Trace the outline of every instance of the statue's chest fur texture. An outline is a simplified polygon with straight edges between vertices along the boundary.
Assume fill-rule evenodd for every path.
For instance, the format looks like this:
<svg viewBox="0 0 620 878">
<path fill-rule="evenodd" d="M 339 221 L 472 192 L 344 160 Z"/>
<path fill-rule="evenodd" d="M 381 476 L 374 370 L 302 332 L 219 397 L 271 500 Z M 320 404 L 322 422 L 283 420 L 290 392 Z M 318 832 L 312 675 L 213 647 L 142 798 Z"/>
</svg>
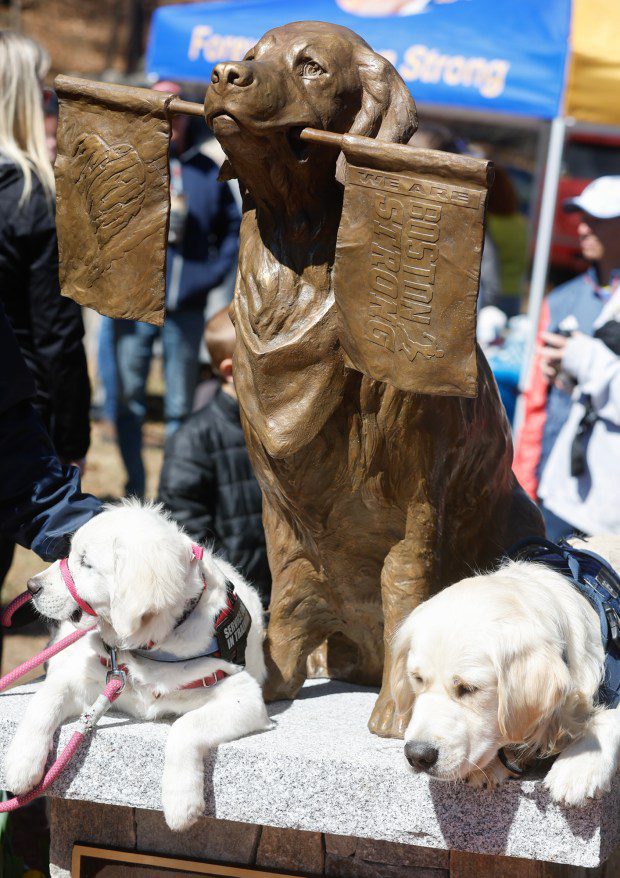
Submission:
<svg viewBox="0 0 620 878">
<path fill-rule="evenodd" d="M 509 472 L 509 445 L 495 390 L 482 357 L 479 399 L 475 400 L 421 395 L 405 392 L 371 379 L 348 367 L 339 339 L 338 317 L 331 284 L 331 265 L 317 257 L 296 269 L 292 254 L 265 247 L 254 225 L 245 228 L 233 311 L 237 337 L 234 363 L 235 377 L 250 454 L 257 477 L 269 502 L 279 508 L 317 555 L 338 555 L 341 545 L 350 543 L 352 533 L 360 535 L 359 556 L 379 559 L 404 535 L 408 511 L 415 502 L 427 504 L 439 521 L 445 517 L 446 499 L 453 495 L 475 515 L 492 490 L 506 485 Z"/>
</svg>

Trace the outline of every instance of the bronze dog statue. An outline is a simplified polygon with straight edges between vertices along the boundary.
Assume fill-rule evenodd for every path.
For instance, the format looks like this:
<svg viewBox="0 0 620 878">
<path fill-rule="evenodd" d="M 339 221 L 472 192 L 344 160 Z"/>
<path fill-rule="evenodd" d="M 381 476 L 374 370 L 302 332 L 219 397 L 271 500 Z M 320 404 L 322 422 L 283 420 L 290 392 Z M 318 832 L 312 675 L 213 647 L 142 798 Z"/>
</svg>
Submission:
<svg viewBox="0 0 620 878">
<path fill-rule="evenodd" d="M 540 515 L 513 477 L 510 432 L 487 361 L 478 351 L 478 397 L 471 399 L 413 394 L 371 379 L 348 366 L 339 341 L 332 280 L 335 247 L 343 196 L 336 151 L 325 145 L 302 143 L 296 135 L 306 126 L 406 143 L 417 127 L 415 104 L 393 66 L 349 29 L 318 22 L 299 22 L 267 32 L 242 62 L 218 63 L 205 99 L 205 115 L 228 157 L 223 174 L 239 177 L 244 203 L 238 277 L 232 314 L 237 332 L 234 372 L 251 459 L 264 495 L 264 519 L 273 587 L 268 639 L 268 698 L 293 698 L 306 677 L 306 657 L 328 637 L 330 668 L 341 678 L 370 685 L 383 684 L 369 724 L 380 735 L 399 734 L 406 718 L 396 717 L 389 689 L 390 644 L 395 627 L 417 604 L 442 587 L 493 563 L 505 548 L 524 535 L 543 532 Z"/>
</svg>

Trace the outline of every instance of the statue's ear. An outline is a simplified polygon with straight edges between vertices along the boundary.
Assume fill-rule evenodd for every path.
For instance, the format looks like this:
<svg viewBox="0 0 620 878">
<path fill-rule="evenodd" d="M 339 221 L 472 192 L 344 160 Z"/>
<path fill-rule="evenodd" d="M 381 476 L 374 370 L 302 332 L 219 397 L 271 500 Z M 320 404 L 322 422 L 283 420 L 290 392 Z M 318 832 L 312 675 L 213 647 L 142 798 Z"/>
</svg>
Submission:
<svg viewBox="0 0 620 878">
<path fill-rule="evenodd" d="M 390 62 L 367 47 L 358 49 L 357 64 L 363 91 L 360 109 L 349 130 L 349 134 L 355 134 L 395 143 L 408 143 L 418 127 L 415 103 L 403 79 Z M 343 184 L 345 177 L 345 158 L 342 154 L 337 163 L 336 178 Z"/>
<path fill-rule="evenodd" d="M 233 169 L 231 164 L 229 160 L 225 159 L 220 168 L 220 170 L 217 178 L 218 182 L 224 182 L 236 179 L 237 176 Z"/>
<path fill-rule="evenodd" d="M 358 63 L 358 68 L 363 89 L 362 104 L 349 132 L 394 143 L 407 143 L 416 131 L 418 126 L 415 102 L 401 76 L 389 61 L 377 53 L 362 50 Z"/>
</svg>

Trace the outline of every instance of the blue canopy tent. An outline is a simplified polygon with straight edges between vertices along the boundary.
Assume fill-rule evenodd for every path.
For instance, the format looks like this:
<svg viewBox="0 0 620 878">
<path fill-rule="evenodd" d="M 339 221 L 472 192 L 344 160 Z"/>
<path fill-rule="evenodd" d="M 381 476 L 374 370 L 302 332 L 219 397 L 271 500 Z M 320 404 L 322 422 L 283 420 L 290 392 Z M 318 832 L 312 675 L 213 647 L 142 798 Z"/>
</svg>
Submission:
<svg viewBox="0 0 620 878">
<path fill-rule="evenodd" d="M 230 0 L 161 7 L 154 13 L 147 57 L 147 71 L 158 78 L 208 82 L 214 65 L 223 60 L 240 60 L 266 30 L 292 21 L 309 19 L 326 21 L 350 27 L 392 62 L 408 85 L 421 111 L 430 107 L 445 114 L 496 119 L 501 124 L 542 125 L 539 154 L 539 179 L 545 170 L 530 291 L 531 332 L 520 386 L 526 382 L 547 275 L 555 205 L 566 126 L 562 113 L 572 11 L 571 0 L 457 0 L 313 0 L 312 4 L 301 0 Z"/>
<path fill-rule="evenodd" d="M 159 77 L 208 82 L 214 65 L 223 60 L 239 60 L 266 30 L 296 20 L 312 19 L 332 22 L 352 28 L 392 62 L 409 85 L 417 102 L 481 111 L 525 115 L 549 120 L 558 115 L 563 89 L 571 10 L 568 0 L 520 0 L 412 0 L 408 2 L 392 0 L 330 0 L 232 0 L 228 2 L 198 3 L 160 8 L 154 13 L 146 69 Z M 402 14 L 377 17 L 363 15 L 364 9 L 398 7 Z M 345 10 L 359 8 L 360 15 Z"/>
</svg>

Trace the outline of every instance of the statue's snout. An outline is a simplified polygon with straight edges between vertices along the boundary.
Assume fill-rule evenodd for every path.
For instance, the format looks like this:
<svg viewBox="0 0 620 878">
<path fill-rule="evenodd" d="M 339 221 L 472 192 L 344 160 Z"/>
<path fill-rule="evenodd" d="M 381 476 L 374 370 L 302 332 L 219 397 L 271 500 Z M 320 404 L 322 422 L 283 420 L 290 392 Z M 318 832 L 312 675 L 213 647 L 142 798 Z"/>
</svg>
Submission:
<svg viewBox="0 0 620 878">
<path fill-rule="evenodd" d="M 211 74 L 211 82 L 216 91 L 221 91 L 230 86 L 241 88 L 249 86 L 254 82 L 254 75 L 252 67 L 249 62 L 223 62 L 216 65 Z"/>
</svg>

